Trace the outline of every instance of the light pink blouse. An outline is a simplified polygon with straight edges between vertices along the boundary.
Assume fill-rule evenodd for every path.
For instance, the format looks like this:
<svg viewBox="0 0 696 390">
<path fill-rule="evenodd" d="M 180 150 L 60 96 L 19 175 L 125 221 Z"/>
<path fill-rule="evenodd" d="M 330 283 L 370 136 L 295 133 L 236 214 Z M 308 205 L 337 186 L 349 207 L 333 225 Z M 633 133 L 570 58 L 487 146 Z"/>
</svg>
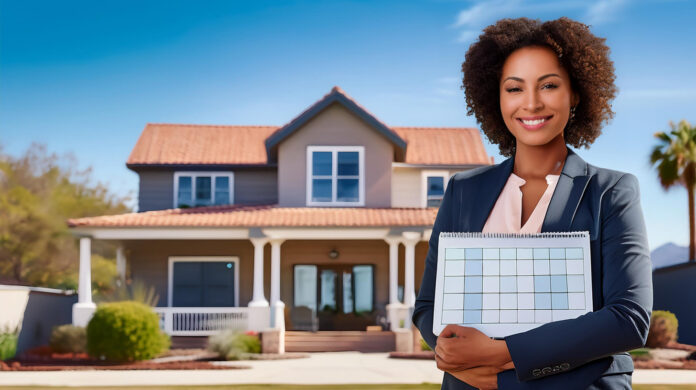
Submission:
<svg viewBox="0 0 696 390">
<path fill-rule="evenodd" d="M 541 228 L 552 196 L 560 175 L 546 175 L 547 188 L 530 216 L 521 228 L 522 198 L 522 192 L 520 188 L 526 181 L 513 173 L 511 173 L 488 218 L 482 231 L 485 232 L 508 233 L 537 233 L 541 232 Z"/>
</svg>

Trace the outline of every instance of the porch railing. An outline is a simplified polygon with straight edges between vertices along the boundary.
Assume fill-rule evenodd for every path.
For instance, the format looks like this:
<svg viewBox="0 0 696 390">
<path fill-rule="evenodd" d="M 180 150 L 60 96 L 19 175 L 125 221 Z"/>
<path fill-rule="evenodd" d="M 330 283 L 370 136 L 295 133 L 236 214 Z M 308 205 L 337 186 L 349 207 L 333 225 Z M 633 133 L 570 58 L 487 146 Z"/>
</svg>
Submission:
<svg viewBox="0 0 696 390">
<path fill-rule="evenodd" d="M 236 329 L 245 332 L 248 328 L 249 316 L 247 307 L 155 307 L 154 309 L 160 318 L 160 327 L 166 333 L 172 336 L 205 336 L 214 334 L 223 329 Z"/>
</svg>

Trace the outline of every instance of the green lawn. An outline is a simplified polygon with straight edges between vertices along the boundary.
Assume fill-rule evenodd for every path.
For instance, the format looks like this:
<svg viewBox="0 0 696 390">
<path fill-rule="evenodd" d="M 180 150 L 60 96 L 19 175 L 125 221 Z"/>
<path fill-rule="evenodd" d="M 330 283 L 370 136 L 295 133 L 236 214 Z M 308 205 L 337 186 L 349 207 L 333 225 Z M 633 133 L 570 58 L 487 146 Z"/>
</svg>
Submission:
<svg viewBox="0 0 696 390">
<path fill-rule="evenodd" d="M 407 385 L 402 385 L 238 385 L 216 386 L 138 386 L 137 389 L 154 390 L 301 390 L 305 389 L 326 390 L 348 390 L 352 389 L 369 390 L 435 390 L 440 389 L 440 384 Z M 679 390 L 696 389 L 696 384 L 692 385 L 635 385 L 634 390 Z M 50 387 L 51 390 L 85 390 L 89 389 L 98 390 L 131 390 L 136 387 Z M 32 386 L 26 387 L 6 387 L 0 386 L 0 389 L 7 390 L 34 390 L 45 389 L 46 387 L 36 387 Z"/>
</svg>

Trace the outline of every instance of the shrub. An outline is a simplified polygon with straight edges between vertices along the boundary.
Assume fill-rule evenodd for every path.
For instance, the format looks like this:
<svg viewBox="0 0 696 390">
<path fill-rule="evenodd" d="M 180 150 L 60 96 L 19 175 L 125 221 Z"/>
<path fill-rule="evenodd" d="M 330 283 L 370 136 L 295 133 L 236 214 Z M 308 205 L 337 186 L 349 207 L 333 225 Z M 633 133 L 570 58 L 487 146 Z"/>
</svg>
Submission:
<svg viewBox="0 0 696 390">
<path fill-rule="evenodd" d="M 7 329 L 0 331 L 0 361 L 10 359 L 14 357 L 16 353 L 17 342 L 18 338 L 18 328 L 14 330 Z"/>
<path fill-rule="evenodd" d="M 424 339 L 421 338 L 420 340 L 421 350 L 424 351 L 428 351 L 432 350 L 431 348 Z"/>
<path fill-rule="evenodd" d="M 87 341 L 85 328 L 71 325 L 68 324 L 54 327 L 51 334 L 49 344 L 52 350 L 57 353 L 85 353 Z"/>
<path fill-rule="evenodd" d="M 100 304 L 97 308 L 87 327 L 87 351 L 91 356 L 112 361 L 130 361 L 151 359 L 169 348 L 170 342 L 169 337 L 159 329 L 159 316 L 149 307 L 139 302 L 125 301 Z"/>
<path fill-rule="evenodd" d="M 258 336 L 252 332 L 243 333 L 237 330 L 229 329 L 216 334 L 209 337 L 208 344 L 208 349 L 216 353 L 226 360 L 239 360 L 247 358 L 251 354 L 257 354 L 261 352 L 261 345 Z"/>
<path fill-rule="evenodd" d="M 666 346 L 670 342 L 676 341 L 678 336 L 677 332 L 678 328 L 678 322 L 676 316 L 672 313 L 668 311 L 656 310 L 652 312 L 648 337 L 645 345 L 650 348 L 657 348 Z"/>
</svg>

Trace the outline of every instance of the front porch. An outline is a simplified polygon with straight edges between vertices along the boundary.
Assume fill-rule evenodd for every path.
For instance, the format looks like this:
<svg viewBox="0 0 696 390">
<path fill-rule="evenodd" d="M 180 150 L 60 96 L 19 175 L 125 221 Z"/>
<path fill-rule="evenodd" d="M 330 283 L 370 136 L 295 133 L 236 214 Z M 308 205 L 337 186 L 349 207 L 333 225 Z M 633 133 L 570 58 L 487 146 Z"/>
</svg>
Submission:
<svg viewBox="0 0 696 390">
<path fill-rule="evenodd" d="M 257 227 L 231 228 L 149 227 L 131 226 L 121 215 L 116 226 L 95 226 L 95 220 L 73 226 L 73 232 L 80 237 L 80 276 L 79 301 L 73 308 L 73 324 L 85 326 L 95 308 L 90 291 L 91 277 L 90 260 L 92 239 L 118 241 L 117 268 L 121 277 L 143 278 L 158 291 L 160 301 L 156 308 L 163 331 L 175 337 L 203 337 L 228 328 L 260 332 L 271 329 L 319 331 L 323 330 L 364 331 L 369 326 L 379 325 L 388 330 L 410 329 L 412 308 L 415 302 L 416 268 L 422 273 L 430 231 L 427 226 L 437 209 L 379 209 L 391 226 L 329 227 Z M 305 209 L 302 213 L 326 212 L 335 217 L 335 210 Z M 342 212 L 375 213 L 372 209 L 347 209 Z M 129 218 L 142 218 L 151 213 L 127 214 Z M 175 210 L 182 214 L 203 210 Z M 223 214 L 238 214 L 234 209 Z M 404 214 L 415 214 L 404 219 Z"/>
</svg>

